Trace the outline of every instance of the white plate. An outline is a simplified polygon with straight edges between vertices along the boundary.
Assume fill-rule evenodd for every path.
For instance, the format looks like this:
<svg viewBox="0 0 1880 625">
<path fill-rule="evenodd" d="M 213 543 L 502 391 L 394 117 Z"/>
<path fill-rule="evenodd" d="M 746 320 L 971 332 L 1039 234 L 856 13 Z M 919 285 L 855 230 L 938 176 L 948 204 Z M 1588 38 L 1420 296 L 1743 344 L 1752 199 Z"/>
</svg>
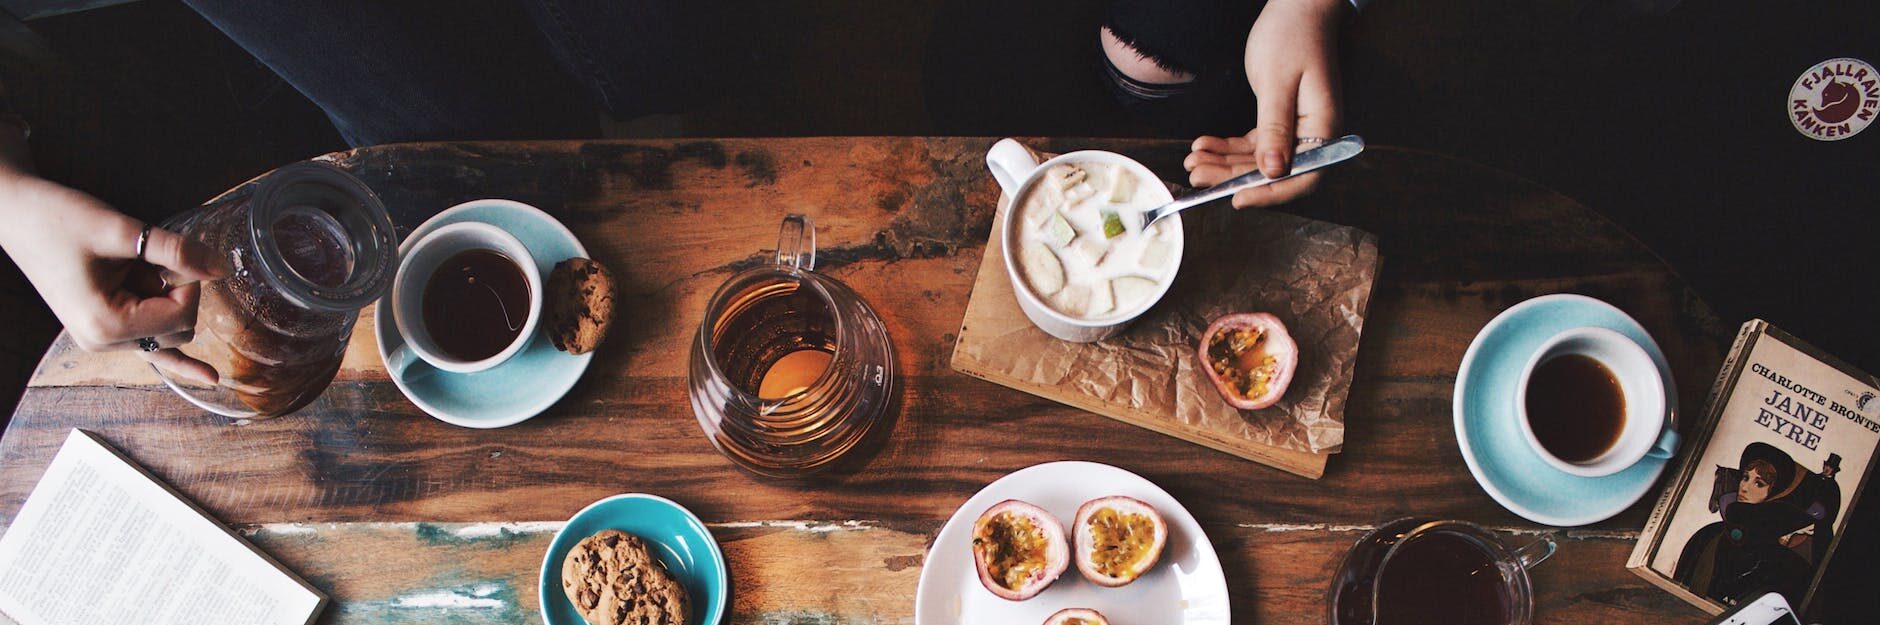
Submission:
<svg viewBox="0 0 1880 625">
<path fill-rule="evenodd" d="M 1226 581 L 1213 546 L 1193 516 L 1171 495 L 1146 479 L 1119 468 L 1096 463 L 1067 461 L 1042 464 L 1019 470 L 989 484 L 962 505 L 941 530 L 927 556 L 916 591 L 915 625 L 1038 625 L 1057 610 L 1073 607 L 1093 608 L 1118 625 L 1229 625 L 1230 611 Z M 974 521 L 990 506 L 1008 499 L 1018 499 L 1040 506 L 1065 524 L 1067 540 L 1078 507 L 1087 500 L 1110 495 L 1130 496 L 1155 506 L 1169 526 L 1169 537 L 1159 563 L 1143 577 L 1121 588 L 1103 588 L 1084 580 L 1073 563 L 1052 586 L 1022 603 L 1001 599 L 985 589 L 978 578 L 970 546 Z"/>
</svg>

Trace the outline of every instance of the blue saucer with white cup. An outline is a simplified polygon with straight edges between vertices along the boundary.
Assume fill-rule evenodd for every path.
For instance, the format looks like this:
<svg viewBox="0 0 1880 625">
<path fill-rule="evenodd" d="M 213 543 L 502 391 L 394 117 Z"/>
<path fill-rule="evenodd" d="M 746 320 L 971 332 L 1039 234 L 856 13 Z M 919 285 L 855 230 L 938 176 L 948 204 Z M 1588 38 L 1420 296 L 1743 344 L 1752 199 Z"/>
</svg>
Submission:
<svg viewBox="0 0 1880 625">
<path fill-rule="evenodd" d="M 1664 354 L 1644 328 L 1624 312 L 1603 301 L 1581 295 L 1557 294 L 1530 299 L 1507 309 L 1484 326 L 1465 353 L 1458 375 L 1454 397 L 1454 423 L 1461 453 L 1475 479 L 1492 498 L 1512 512 L 1535 522 L 1557 526 L 1577 526 L 1598 522 L 1619 513 L 1644 496 L 1664 470 L 1670 458 L 1649 454 L 1624 470 L 1598 477 L 1577 476 L 1554 467 L 1531 446 L 1523 433 L 1516 400 L 1528 361 L 1554 337 L 1573 328 L 1592 327 L 1609 329 L 1633 341 L 1648 354 L 1661 375 L 1667 428 L 1675 429 L 1678 401 L 1675 383 Z"/>
<path fill-rule="evenodd" d="M 387 367 L 388 376 L 405 396 L 426 413 L 447 423 L 470 428 L 500 428 L 526 420 L 550 407 L 575 385 L 592 360 L 593 354 L 571 355 L 557 349 L 544 333 L 536 330 L 514 354 L 492 368 L 468 373 L 447 371 L 420 360 L 403 367 Z M 544 280 L 559 261 L 574 257 L 587 257 L 587 250 L 575 236 L 555 218 L 532 206 L 511 200 L 489 199 L 466 202 L 442 211 L 413 230 L 400 245 L 401 259 L 410 252 L 415 242 L 448 224 L 474 222 L 496 226 L 524 245 Z M 375 331 L 380 357 L 390 364 L 407 340 L 399 331 L 392 300 L 394 292 L 379 301 L 375 314 Z"/>
</svg>

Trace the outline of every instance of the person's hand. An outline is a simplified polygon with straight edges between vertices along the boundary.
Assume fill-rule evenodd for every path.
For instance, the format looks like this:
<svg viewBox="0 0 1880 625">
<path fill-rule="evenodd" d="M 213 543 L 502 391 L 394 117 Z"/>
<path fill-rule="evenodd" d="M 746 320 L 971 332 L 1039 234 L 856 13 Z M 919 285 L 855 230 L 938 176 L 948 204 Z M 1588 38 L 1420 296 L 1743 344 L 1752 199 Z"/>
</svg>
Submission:
<svg viewBox="0 0 1880 625">
<path fill-rule="evenodd" d="M 1267 177 L 1285 176 L 1290 170 L 1294 151 L 1316 146 L 1299 142 L 1299 138 L 1336 139 L 1339 123 L 1337 28 L 1348 6 L 1345 0 L 1269 0 L 1250 30 L 1244 60 L 1249 83 L 1258 100 L 1257 127 L 1244 137 L 1202 137 L 1195 140 L 1185 164 L 1193 186 L 1206 187 L 1258 168 Z M 1298 178 L 1239 192 L 1232 198 L 1235 207 L 1270 206 L 1289 201 L 1308 192 L 1317 182 L 1318 174 L 1307 174 Z"/>
<path fill-rule="evenodd" d="M 1272 177 L 1260 163 L 1256 137 L 1259 132 L 1257 128 L 1244 136 L 1230 137 L 1202 136 L 1191 143 L 1191 152 L 1183 164 L 1190 174 L 1190 185 L 1199 188 L 1209 187 L 1258 169 Z M 1257 187 L 1241 190 L 1232 197 L 1232 203 L 1236 208 L 1267 207 L 1285 203 L 1305 194 L 1316 185 L 1318 174 L 1314 173 Z M 1300 144 L 1297 149 L 1301 151 L 1317 146 Z"/>
<path fill-rule="evenodd" d="M 80 347 L 92 351 L 140 349 L 138 338 L 154 337 L 163 350 L 139 352 L 144 358 L 173 373 L 212 384 L 218 379 L 214 369 L 173 349 L 193 338 L 200 281 L 225 277 L 228 271 L 213 251 L 196 242 L 158 228 L 151 228 L 142 262 L 137 259 L 136 243 L 144 224 L 113 209 L 89 195 L 22 173 L 0 170 L 0 214 L 6 226 L 0 229 L 0 244 L 29 279 Z M 159 275 L 159 267 L 184 284 L 169 287 Z"/>
</svg>

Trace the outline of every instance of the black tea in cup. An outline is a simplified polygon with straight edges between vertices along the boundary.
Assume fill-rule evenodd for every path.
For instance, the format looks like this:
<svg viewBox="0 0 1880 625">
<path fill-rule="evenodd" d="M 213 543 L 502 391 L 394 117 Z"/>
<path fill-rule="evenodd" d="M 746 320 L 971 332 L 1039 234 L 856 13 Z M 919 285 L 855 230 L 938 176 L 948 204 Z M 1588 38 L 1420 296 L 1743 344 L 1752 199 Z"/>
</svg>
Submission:
<svg viewBox="0 0 1880 625">
<path fill-rule="evenodd" d="M 1600 457 L 1616 444 L 1626 429 L 1626 410 L 1624 392 L 1614 373 L 1597 359 L 1583 354 L 1565 354 L 1545 361 L 1536 367 L 1528 383 L 1526 406 L 1529 422 L 1536 438 L 1547 451 L 1566 462 L 1585 462 Z"/>
<path fill-rule="evenodd" d="M 469 249 L 454 254 L 436 268 L 425 285 L 421 307 L 425 329 L 440 350 L 450 357 L 466 361 L 484 360 L 503 352 L 515 341 L 528 319 L 531 305 L 531 295 L 528 280 L 516 262 L 502 253 L 487 249 Z"/>
<path fill-rule="evenodd" d="M 1439 532 L 1418 536 L 1404 543 L 1378 577 L 1376 625 L 1505 625 L 1510 619 L 1506 582 L 1492 554 L 1466 537 Z"/>
</svg>

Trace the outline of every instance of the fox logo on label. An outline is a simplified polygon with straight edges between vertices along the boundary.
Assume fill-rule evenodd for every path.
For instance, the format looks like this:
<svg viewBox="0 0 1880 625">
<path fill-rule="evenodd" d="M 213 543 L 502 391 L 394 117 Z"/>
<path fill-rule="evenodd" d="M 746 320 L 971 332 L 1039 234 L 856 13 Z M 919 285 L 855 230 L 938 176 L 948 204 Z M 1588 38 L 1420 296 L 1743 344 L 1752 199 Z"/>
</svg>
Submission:
<svg viewBox="0 0 1880 625">
<path fill-rule="evenodd" d="M 1871 64 L 1854 58 L 1838 58 L 1819 63 L 1800 76 L 1790 90 L 1787 113 L 1795 128 L 1805 136 L 1822 141 L 1836 141 L 1849 138 L 1861 132 L 1880 114 L 1880 72 Z"/>
</svg>

